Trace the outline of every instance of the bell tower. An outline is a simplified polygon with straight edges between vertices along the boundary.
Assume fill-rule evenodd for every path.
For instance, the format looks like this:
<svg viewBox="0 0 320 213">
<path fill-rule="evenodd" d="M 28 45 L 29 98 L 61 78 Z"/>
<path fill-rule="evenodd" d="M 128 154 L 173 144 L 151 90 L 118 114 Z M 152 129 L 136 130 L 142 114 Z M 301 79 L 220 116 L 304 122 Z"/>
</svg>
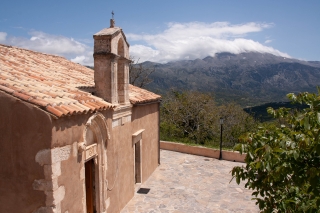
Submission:
<svg viewBox="0 0 320 213">
<path fill-rule="evenodd" d="M 103 29 L 97 33 L 93 35 L 94 41 L 94 76 L 96 95 L 102 98 L 108 102 L 117 105 L 126 105 L 130 104 L 129 99 L 129 62 L 130 64 L 129 55 L 129 45 L 123 32 L 121 28 L 115 26 L 115 22 L 113 18 L 110 21 L 110 27 Z"/>
</svg>

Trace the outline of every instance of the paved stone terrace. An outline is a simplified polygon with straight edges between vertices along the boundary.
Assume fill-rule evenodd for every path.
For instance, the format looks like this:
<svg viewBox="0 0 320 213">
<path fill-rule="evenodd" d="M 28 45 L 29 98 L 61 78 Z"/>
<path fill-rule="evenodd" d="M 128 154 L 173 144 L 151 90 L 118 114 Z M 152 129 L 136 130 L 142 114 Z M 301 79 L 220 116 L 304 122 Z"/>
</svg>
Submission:
<svg viewBox="0 0 320 213">
<path fill-rule="evenodd" d="M 231 169 L 237 165 L 245 165 L 242 163 L 231 162 L 204 157 L 163 150 L 161 150 L 161 164 L 147 181 L 140 188 L 150 188 L 149 194 L 140 194 L 136 193 L 134 197 L 120 213 L 127 213 L 132 212 L 155 213 L 159 212 L 164 213 L 194 213 L 203 212 L 207 213 L 218 212 L 244 212 L 248 213 L 259 212 L 254 200 L 251 200 L 251 191 L 245 188 L 243 183 L 237 185 L 234 179 L 229 185 L 231 178 Z"/>
</svg>

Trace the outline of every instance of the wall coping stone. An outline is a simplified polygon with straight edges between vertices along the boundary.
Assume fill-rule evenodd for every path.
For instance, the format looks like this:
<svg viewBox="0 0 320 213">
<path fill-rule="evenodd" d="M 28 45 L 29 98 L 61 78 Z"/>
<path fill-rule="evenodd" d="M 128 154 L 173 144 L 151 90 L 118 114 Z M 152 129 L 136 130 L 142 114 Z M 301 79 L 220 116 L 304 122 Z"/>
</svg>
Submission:
<svg viewBox="0 0 320 213">
<path fill-rule="evenodd" d="M 192 146 L 180 143 L 164 141 L 160 141 L 160 149 L 178 152 L 195 155 L 207 157 L 214 158 L 218 159 L 219 157 L 220 150 L 205 147 L 199 146 Z M 245 161 L 244 160 L 246 156 L 246 154 L 240 154 L 239 152 L 235 151 L 230 151 L 222 150 L 222 160 L 232 161 L 236 162 L 240 162 L 244 163 Z"/>
</svg>

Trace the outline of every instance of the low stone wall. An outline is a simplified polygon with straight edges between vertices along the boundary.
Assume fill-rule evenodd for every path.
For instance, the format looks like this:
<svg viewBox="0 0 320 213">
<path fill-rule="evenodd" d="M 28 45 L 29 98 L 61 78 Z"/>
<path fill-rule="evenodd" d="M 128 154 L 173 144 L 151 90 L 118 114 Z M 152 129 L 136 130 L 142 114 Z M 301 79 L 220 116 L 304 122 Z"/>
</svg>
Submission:
<svg viewBox="0 0 320 213">
<path fill-rule="evenodd" d="M 215 149 L 208 148 L 199 146 L 191 146 L 179 143 L 170 142 L 164 141 L 160 141 L 160 149 L 168 150 L 173 151 L 190 154 L 214 158 L 218 159 L 220 151 Z M 244 162 L 244 160 L 246 156 L 246 154 L 242 154 L 242 155 L 238 152 L 228 151 L 222 150 L 222 159 L 225 160 L 239 162 Z"/>
</svg>

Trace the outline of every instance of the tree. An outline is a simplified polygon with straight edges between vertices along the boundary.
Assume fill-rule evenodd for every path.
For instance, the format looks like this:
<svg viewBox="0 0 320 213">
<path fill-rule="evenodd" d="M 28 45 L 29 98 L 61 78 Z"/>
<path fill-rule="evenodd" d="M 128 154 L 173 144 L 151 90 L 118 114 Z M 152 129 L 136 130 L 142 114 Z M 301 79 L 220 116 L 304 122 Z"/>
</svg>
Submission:
<svg viewBox="0 0 320 213">
<path fill-rule="evenodd" d="M 215 114 L 216 107 L 212 97 L 209 95 L 194 91 L 186 92 L 181 93 L 176 91 L 170 91 L 164 99 L 161 108 L 161 126 L 162 132 L 166 132 L 175 138 L 185 139 L 184 138 L 199 144 L 203 144 L 207 140 L 212 139 L 212 127 L 215 120 L 213 117 Z"/>
<path fill-rule="evenodd" d="M 239 144 L 234 148 L 242 153 L 248 153 L 245 159 L 246 165 L 243 167 L 233 167 L 232 174 L 238 184 L 242 181 L 247 181 L 245 186 L 253 190 L 252 194 L 262 212 L 318 212 L 320 204 L 320 145 L 319 141 L 320 117 L 320 90 L 318 87 L 318 95 L 305 92 L 298 95 L 288 94 L 287 97 L 293 102 L 302 104 L 306 103 L 309 107 L 301 111 L 284 108 L 277 110 L 269 108 L 268 113 L 282 120 L 281 125 L 274 127 L 261 127 L 258 131 L 249 134 L 245 137 L 241 139 Z"/>
<path fill-rule="evenodd" d="M 247 132 L 255 130 L 258 124 L 258 121 L 256 120 L 251 116 L 243 110 L 243 108 L 238 105 L 234 103 L 227 103 L 229 104 L 221 105 L 219 108 L 219 116 L 224 118 L 223 131 L 223 136 L 224 146 L 230 147 L 234 147 L 235 143 L 237 142 L 239 137 Z"/>
<path fill-rule="evenodd" d="M 163 140 L 173 140 L 189 142 L 208 145 L 218 145 L 220 137 L 220 129 L 219 118 L 223 116 L 225 121 L 224 123 L 223 146 L 233 147 L 239 136 L 244 133 L 256 127 L 256 122 L 249 114 L 245 113 L 239 105 L 231 104 L 217 106 L 212 95 L 194 91 L 179 92 L 172 90 L 163 97 L 161 108 L 161 122 L 160 126 L 161 136 Z"/>
<path fill-rule="evenodd" d="M 138 87 L 143 88 L 148 84 L 152 82 L 152 80 L 149 76 L 154 72 L 155 72 L 155 68 L 148 68 L 144 67 L 141 63 L 139 65 L 139 61 L 138 59 L 135 63 L 134 58 L 131 58 L 131 62 L 132 61 L 129 65 L 129 80 L 130 84 L 131 84 Z"/>
</svg>

